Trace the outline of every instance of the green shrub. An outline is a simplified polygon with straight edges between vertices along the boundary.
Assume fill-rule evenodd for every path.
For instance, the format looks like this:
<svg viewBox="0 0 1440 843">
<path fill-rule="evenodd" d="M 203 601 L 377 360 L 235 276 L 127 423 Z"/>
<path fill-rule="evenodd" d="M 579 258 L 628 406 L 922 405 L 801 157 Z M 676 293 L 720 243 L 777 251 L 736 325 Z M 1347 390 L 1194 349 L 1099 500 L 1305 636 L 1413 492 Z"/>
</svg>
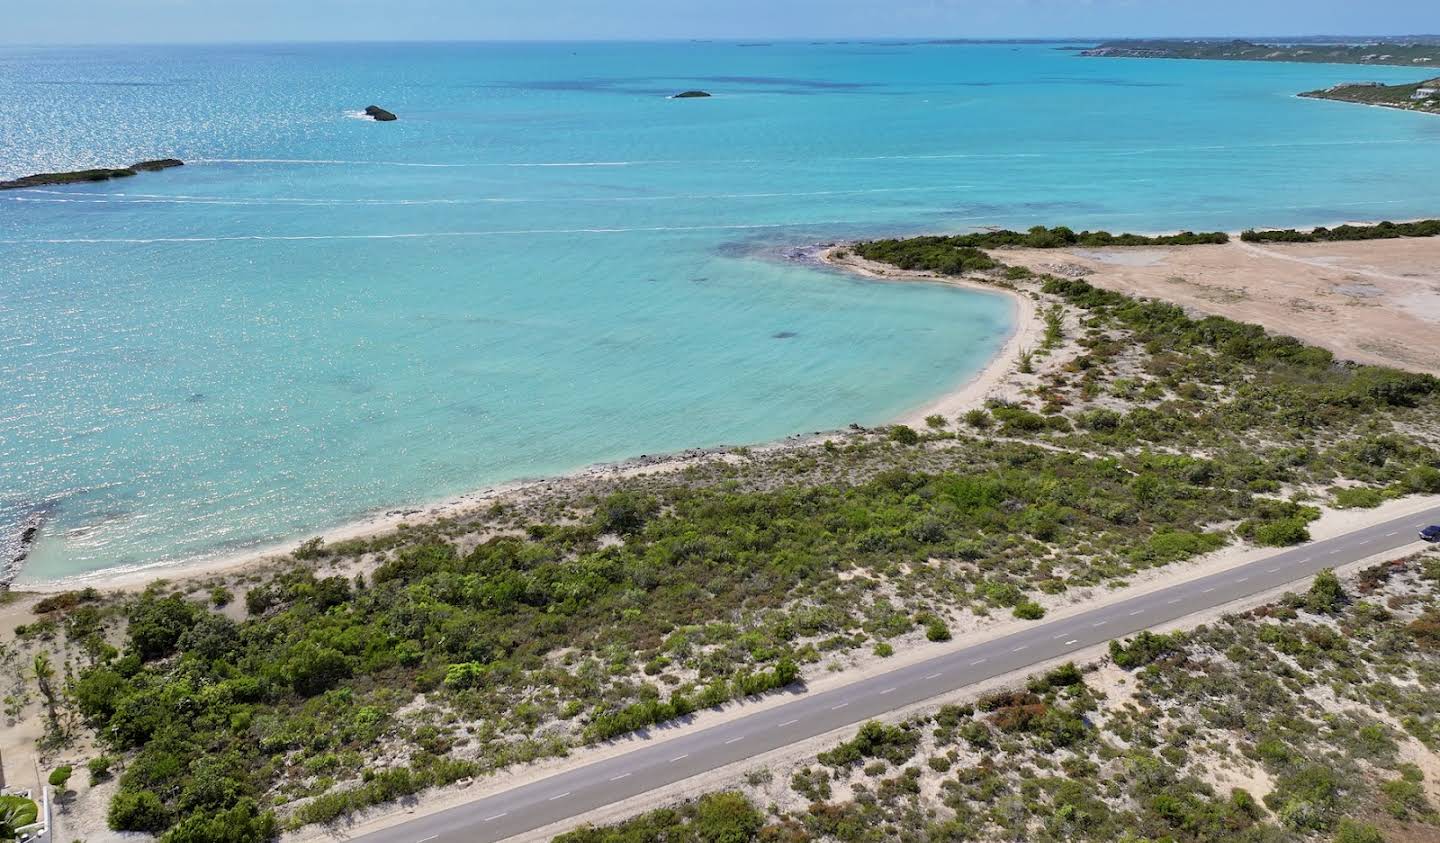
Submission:
<svg viewBox="0 0 1440 843">
<path fill-rule="evenodd" d="M 169 815 L 159 797 L 151 791 L 143 790 L 136 791 L 122 788 L 111 800 L 108 810 L 107 820 L 110 828 L 116 831 L 133 831 L 157 834 L 165 829 L 170 823 Z"/>
<path fill-rule="evenodd" d="M 1024 600 L 1016 605 L 1013 610 L 1014 617 L 1026 620 L 1037 620 L 1043 618 L 1046 613 L 1044 608 L 1037 603 L 1029 600 Z"/>
<path fill-rule="evenodd" d="M 1336 507 L 1343 508 L 1373 508 L 1378 506 L 1386 500 L 1386 495 L 1381 490 L 1369 487 L 1352 487 L 1333 490 L 1332 495 Z"/>
<path fill-rule="evenodd" d="M 111 777 L 111 770 L 114 760 L 107 755 L 100 755 L 87 760 L 87 767 L 89 774 L 89 781 L 92 786 L 105 781 Z"/>
<path fill-rule="evenodd" d="M 48 783 L 53 787 L 59 788 L 62 792 L 66 787 L 73 772 L 73 768 L 69 765 L 63 765 L 52 770 L 48 777 Z"/>
</svg>

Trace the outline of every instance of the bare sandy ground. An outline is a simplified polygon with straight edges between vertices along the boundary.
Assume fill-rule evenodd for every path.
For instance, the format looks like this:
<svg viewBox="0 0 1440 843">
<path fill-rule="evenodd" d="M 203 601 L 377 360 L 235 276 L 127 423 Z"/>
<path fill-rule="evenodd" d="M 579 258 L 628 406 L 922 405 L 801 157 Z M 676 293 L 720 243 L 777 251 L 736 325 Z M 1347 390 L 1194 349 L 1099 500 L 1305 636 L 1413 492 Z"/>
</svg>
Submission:
<svg viewBox="0 0 1440 843">
<path fill-rule="evenodd" d="M 1247 244 L 1236 238 L 1230 244 L 1178 247 L 1133 247 L 1098 249 L 1007 250 L 996 253 L 1001 260 L 1036 270 L 1083 276 L 1087 282 L 1112 290 L 1164 299 L 1192 310 L 1255 323 L 1328 349 L 1344 359 L 1440 374 L 1440 237 L 1305 244 Z"/>
</svg>

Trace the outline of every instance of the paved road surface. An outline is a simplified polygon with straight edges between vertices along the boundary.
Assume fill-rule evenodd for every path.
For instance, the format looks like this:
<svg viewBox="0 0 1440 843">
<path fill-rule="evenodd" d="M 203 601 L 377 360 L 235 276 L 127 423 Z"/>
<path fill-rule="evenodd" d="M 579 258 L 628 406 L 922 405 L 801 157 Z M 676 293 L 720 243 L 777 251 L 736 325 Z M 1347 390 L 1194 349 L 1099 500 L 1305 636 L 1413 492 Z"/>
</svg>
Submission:
<svg viewBox="0 0 1440 843">
<path fill-rule="evenodd" d="M 1440 507 L 1271 555 L 1254 563 L 1054 621 L 1039 623 L 1025 630 L 819 694 L 796 694 L 793 701 L 658 744 L 642 745 L 632 751 L 430 815 L 418 816 L 400 825 L 354 839 L 368 843 L 477 843 L 496 841 L 596 809 L 705 772 L 997 676 L 1310 576 L 1324 568 L 1338 566 L 1416 542 L 1418 529 L 1440 521 Z"/>
</svg>

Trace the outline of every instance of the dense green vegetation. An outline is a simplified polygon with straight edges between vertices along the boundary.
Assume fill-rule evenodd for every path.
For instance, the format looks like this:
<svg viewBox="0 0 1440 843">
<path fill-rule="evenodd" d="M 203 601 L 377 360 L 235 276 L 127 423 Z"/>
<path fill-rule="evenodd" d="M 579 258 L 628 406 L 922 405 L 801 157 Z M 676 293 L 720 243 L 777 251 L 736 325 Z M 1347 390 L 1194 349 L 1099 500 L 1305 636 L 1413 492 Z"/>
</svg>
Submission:
<svg viewBox="0 0 1440 843">
<path fill-rule="evenodd" d="M 1116 235 L 1106 231 L 1074 231 L 1064 226 L 1051 228 L 1036 226 L 1025 232 L 994 230 L 961 235 L 887 239 L 857 243 L 852 248 L 855 253 L 867 259 L 890 263 L 905 269 L 924 269 L 951 275 L 992 269 L 1000 264 L 979 249 L 1098 247 L 1224 244 L 1230 239 L 1224 232 L 1195 233 L 1187 231 L 1176 234 L 1151 236 L 1126 233 Z"/>
<path fill-rule="evenodd" d="M 1432 219 L 1405 223 L 1382 222 L 1372 225 L 1343 225 L 1332 228 L 1318 227 L 1308 231 L 1300 231 L 1292 229 L 1278 230 L 1246 230 L 1241 236 L 1244 242 L 1304 242 L 1347 241 L 1440 236 L 1440 220 Z"/>
<path fill-rule="evenodd" d="M 1126 40 L 1106 42 L 1080 54 L 1085 56 L 1112 57 L 1267 61 L 1410 66 L 1432 64 L 1440 67 L 1440 43 L 1432 38 L 1415 38 L 1402 41 L 1379 41 L 1361 44 L 1334 44 L 1316 40 L 1284 43 L 1259 43 L 1241 40 Z"/>
<path fill-rule="evenodd" d="M 1303 541 L 1317 499 L 1338 486 L 1389 495 L 1440 490 L 1440 382 L 1428 376 L 1336 362 L 1329 353 L 1230 319 L 1189 317 L 1179 308 L 1011 268 L 950 237 L 885 242 L 885 260 L 1027 286 L 1046 314 L 1045 344 L 1034 351 L 1023 395 L 925 426 L 852 431 L 820 444 L 733 453 L 678 473 L 573 481 L 458 518 L 331 546 L 306 541 L 286 567 L 225 582 L 161 583 L 128 598 L 86 591 L 48 597 L 0 657 L 32 676 L 31 649 L 58 647 L 50 743 L 60 746 L 81 727 L 93 729 L 105 755 L 87 764 L 93 779 L 118 778 L 109 813 L 113 828 L 164 833 L 167 840 L 267 840 L 278 826 L 328 821 L 366 806 L 614 736 L 738 697 L 786 685 L 845 656 L 945 640 L 967 614 L 1034 619 L 1074 590 L 1111 585 L 1241 538 L 1276 545 Z M 1044 726 L 1069 733 L 1069 720 Z"/>
<path fill-rule="evenodd" d="M 1343 84 L 1324 89 L 1301 93 L 1302 97 L 1333 100 L 1429 112 L 1440 110 L 1440 77 L 1417 83 L 1393 85 L 1385 85 L 1377 82 Z"/>
<path fill-rule="evenodd" d="M 1111 646 L 1122 681 L 1068 665 L 1031 679 L 1023 688 L 993 692 L 972 705 L 951 705 L 896 725 L 868 722 L 851 738 L 786 774 L 785 767 L 746 779 L 749 810 L 766 814 L 748 835 L 735 834 L 726 840 L 863 843 L 977 840 L 1076 841 L 1185 841 L 1191 843 L 1429 840 L 1440 830 L 1440 813 L 1427 793 L 1428 775 L 1409 759 L 1440 750 L 1440 711 L 1432 701 L 1440 673 L 1440 558 L 1434 554 L 1375 566 L 1348 584 L 1323 574 L 1309 591 L 1183 634 L 1141 636 Z M 666 840 L 686 809 L 647 815 L 612 827 L 579 831 L 574 841 Z M 733 813 L 746 815 L 743 794 L 726 793 Z"/>
</svg>

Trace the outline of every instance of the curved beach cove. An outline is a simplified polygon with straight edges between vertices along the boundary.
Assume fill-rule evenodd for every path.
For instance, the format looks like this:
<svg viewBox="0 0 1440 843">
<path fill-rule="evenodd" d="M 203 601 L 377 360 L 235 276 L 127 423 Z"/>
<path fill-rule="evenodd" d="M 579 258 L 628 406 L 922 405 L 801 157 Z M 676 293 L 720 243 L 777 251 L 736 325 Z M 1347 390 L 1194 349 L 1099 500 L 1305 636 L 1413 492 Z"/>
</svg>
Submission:
<svg viewBox="0 0 1440 843">
<path fill-rule="evenodd" d="M 0 537 L 42 522 L 22 583 L 244 552 L 494 484 L 625 458 L 897 419 L 972 381 L 1016 330 L 1015 303 L 1004 296 L 939 285 L 874 282 L 827 270 L 796 247 L 845 237 L 1043 223 L 1139 230 L 1316 224 L 1351 218 L 1410 218 L 1433 212 L 1440 122 L 1424 115 L 1357 109 L 1292 96 L 1354 77 L 1348 67 L 1083 59 L 1049 45 L 773 44 L 298 46 L 200 48 L 0 49 L 0 97 L 26 115 L 0 136 L 0 178 L 174 156 L 187 166 L 115 182 L 9 191 L 0 196 Z M 400 116 L 387 124 L 354 117 L 370 101 Z M 1411 70 L 1367 67 L 1366 78 L 1402 82 Z M 669 99 L 688 88 L 710 91 L 710 98 Z"/>
</svg>

